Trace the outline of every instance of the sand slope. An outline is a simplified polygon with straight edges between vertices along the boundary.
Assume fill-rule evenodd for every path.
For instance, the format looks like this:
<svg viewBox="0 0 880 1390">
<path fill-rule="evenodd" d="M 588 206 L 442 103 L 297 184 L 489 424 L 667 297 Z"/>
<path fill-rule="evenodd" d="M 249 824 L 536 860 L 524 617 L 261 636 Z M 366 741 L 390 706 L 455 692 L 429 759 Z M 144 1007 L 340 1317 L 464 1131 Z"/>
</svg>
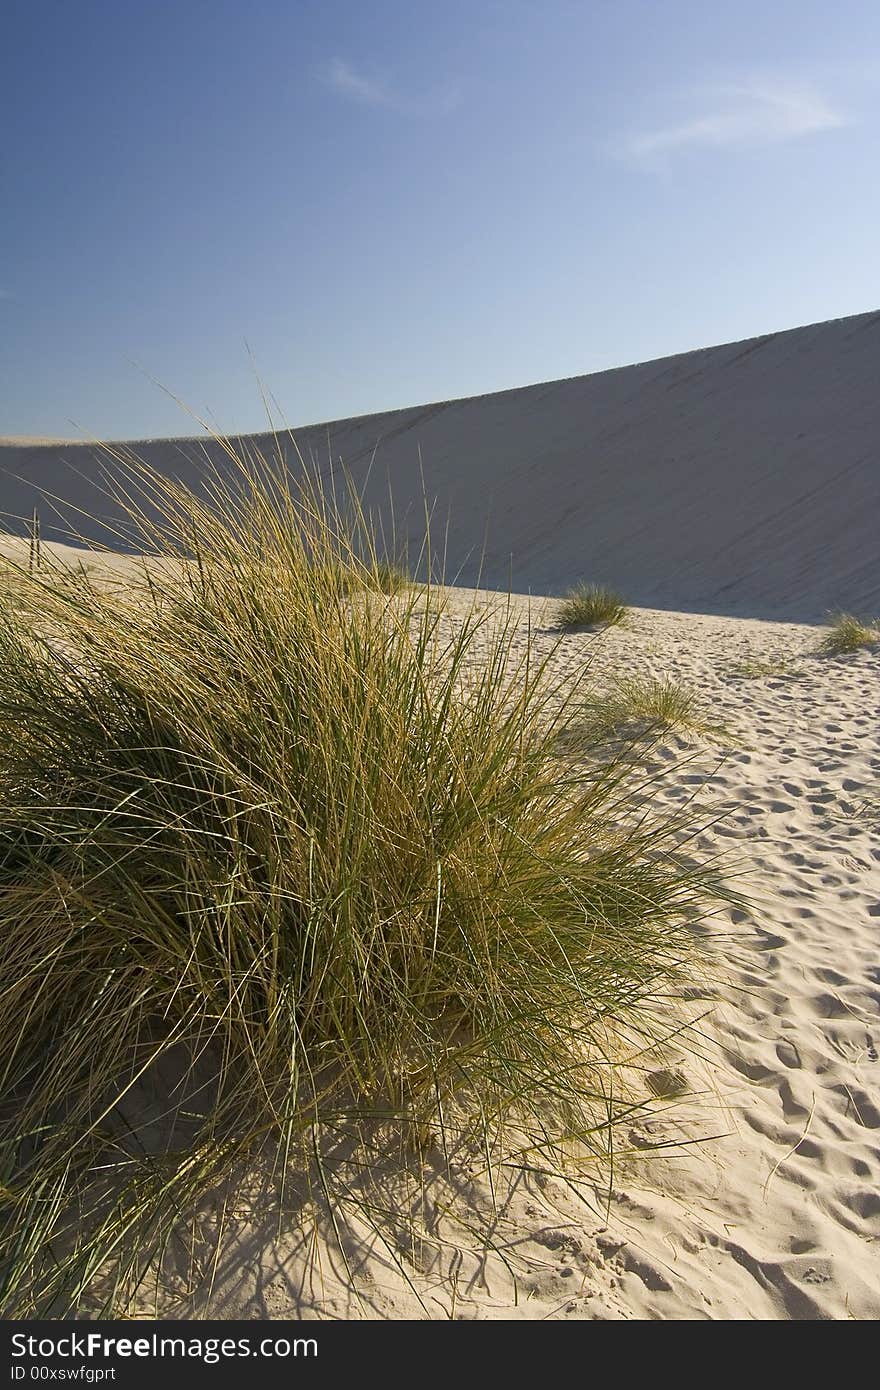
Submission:
<svg viewBox="0 0 880 1390">
<path fill-rule="evenodd" d="M 344 461 L 361 486 L 375 453 L 368 498 L 381 507 L 390 489 L 413 554 L 423 532 L 422 465 L 425 494 L 436 504 L 435 545 L 445 536 L 448 574 L 473 584 L 483 555 L 483 583 L 520 592 L 557 593 L 581 577 L 615 584 L 635 603 L 662 608 L 815 621 L 830 607 L 873 613 L 880 608 L 880 313 L 871 313 L 577 378 L 303 428 L 295 433 L 305 456 Z M 82 524 L 69 503 L 93 513 L 108 510 L 95 485 L 101 471 L 90 446 L 0 444 L 0 513 L 29 517 L 41 488 L 65 500 L 61 519 L 40 503 L 45 536 Z M 194 480 L 217 448 L 209 442 L 180 439 L 138 443 L 137 451 L 155 466 Z M 110 534 L 86 524 L 87 534 L 113 544 Z M 272 448 L 269 437 L 250 436 L 256 447 Z"/>
</svg>

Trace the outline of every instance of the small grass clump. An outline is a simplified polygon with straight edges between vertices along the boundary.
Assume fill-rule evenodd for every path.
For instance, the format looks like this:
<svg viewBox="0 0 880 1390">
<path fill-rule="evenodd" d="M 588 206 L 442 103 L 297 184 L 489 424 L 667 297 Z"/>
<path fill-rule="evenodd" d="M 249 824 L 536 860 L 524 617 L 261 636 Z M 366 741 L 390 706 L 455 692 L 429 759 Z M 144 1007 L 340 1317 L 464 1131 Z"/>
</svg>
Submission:
<svg viewBox="0 0 880 1390">
<path fill-rule="evenodd" d="M 583 628 L 605 628 L 622 624 L 627 614 L 627 608 L 620 596 L 609 588 L 595 584 L 580 584 L 568 592 L 561 600 L 557 615 L 557 627 L 565 632 Z"/>
<path fill-rule="evenodd" d="M 731 664 L 727 669 L 729 675 L 735 679 L 768 679 L 772 678 L 794 680 L 803 674 L 792 669 L 790 661 L 784 658 L 771 658 L 747 657 Z"/>
<path fill-rule="evenodd" d="M 620 677 L 609 688 L 590 694 L 574 727 L 588 743 L 603 743 L 609 740 L 639 740 L 669 731 L 709 738 L 725 738 L 728 732 L 722 724 L 708 719 L 696 694 L 671 678 L 639 677 Z"/>
<path fill-rule="evenodd" d="M 851 614 L 841 614 L 832 620 L 830 629 L 819 645 L 819 650 L 823 655 L 834 656 L 852 653 L 862 649 L 871 648 L 880 644 L 880 625 L 876 622 L 867 624 Z"/>
<path fill-rule="evenodd" d="M 118 459 L 131 530 L 150 559 L 139 586 L 102 586 L 83 570 L 74 586 L 26 572 L 11 601 L 0 592 L 0 1296 L 6 1316 L 125 1309 L 146 1272 L 183 1227 L 175 1259 L 184 1259 L 199 1202 L 242 1166 L 266 1159 L 276 1175 L 314 1158 L 328 1192 L 334 1179 L 319 1157 L 328 1133 L 369 1168 L 383 1132 L 400 1148 L 410 1136 L 441 1135 L 444 1154 L 459 1141 L 545 1169 L 568 1144 L 601 1158 L 617 1121 L 633 1115 L 616 1063 L 657 1036 L 670 983 L 699 965 L 694 925 L 726 892 L 713 869 L 693 864 L 680 820 L 662 820 L 627 790 L 627 762 L 610 757 L 587 774 L 559 760 L 557 698 L 544 666 L 522 656 L 510 628 L 474 614 L 451 625 L 412 588 L 395 605 L 372 602 L 362 576 L 380 568 L 371 534 L 356 506 L 344 517 L 313 479 L 296 486 L 266 465 L 241 462 L 229 447 L 228 474 L 211 477 L 202 495 Z"/>
<path fill-rule="evenodd" d="M 372 579 L 379 591 L 388 595 L 394 595 L 401 594 L 410 587 L 412 582 L 409 572 L 404 565 L 383 559 L 379 559 L 376 563 L 371 575 Z"/>
</svg>

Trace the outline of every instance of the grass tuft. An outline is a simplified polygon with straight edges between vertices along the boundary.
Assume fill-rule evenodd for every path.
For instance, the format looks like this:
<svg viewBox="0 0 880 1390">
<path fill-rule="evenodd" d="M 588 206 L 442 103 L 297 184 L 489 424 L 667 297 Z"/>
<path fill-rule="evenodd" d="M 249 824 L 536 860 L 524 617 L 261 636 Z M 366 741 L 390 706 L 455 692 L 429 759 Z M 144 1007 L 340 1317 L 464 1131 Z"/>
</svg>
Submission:
<svg viewBox="0 0 880 1390">
<path fill-rule="evenodd" d="M 260 460 L 240 461 L 230 447 L 226 473 L 206 478 L 202 497 L 120 457 L 118 485 L 146 562 L 140 583 L 104 585 L 85 569 L 67 584 L 37 571 L 0 592 L 0 1271 L 0 1303 L 8 1315 L 125 1309 L 145 1270 L 227 1174 L 267 1156 L 282 1175 L 331 1133 L 368 1167 L 377 1124 L 399 1138 L 440 1133 L 444 1153 L 459 1141 L 493 1154 L 539 1152 L 542 1168 L 568 1143 L 601 1159 L 632 1104 L 617 1079 L 617 1061 L 655 1037 L 670 983 L 700 963 L 693 925 L 727 892 L 713 869 L 693 864 L 680 820 L 660 819 L 629 788 L 626 758 L 579 772 L 558 758 L 559 702 L 545 665 L 521 653 L 509 622 L 473 614 L 455 623 L 411 588 L 393 605 L 372 602 L 363 575 L 381 573 L 375 543 L 355 501 L 342 511 L 311 477 L 297 487 Z"/>
<path fill-rule="evenodd" d="M 832 619 L 829 631 L 819 644 L 819 650 L 823 655 L 833 656 L 851 653 L 880 644 L 880 626 L 875 622 L 867 625 L 851 614 L 841 614 Z"/>
<path fill-rule="evenodd" d="M 620 677 L 607 689 L 589 693 L 575 727 L 587 742 L 600 744 L 612 739 L 637 740 L 671 731 L 708 738 L 727 738 L 727 730 L 721 723 L 708 719 L 703 706 L 695 693 L 670 678 L 638 677 Z"/>
<path fill-rule="evenodd" d="M 380 592 L 390 595 L 400 594 L 410 587 L 412 583 L 410 575 L 405 566 L 385 560 L 379 560 L 376 564 L 372 578 Z"/>
<path fill-rule="evenodd" d="M 622 623 L 627 615 L 627 608 L 622 599 L 612 589 L 596 584 L 580 584 L 568 592 L 561 600 L 557 616 L 557 625 L 561 630 L 568 631 L 580 628 L 616 626 Z"/>
<path fill-rule="evenodd" d="M 776 657 L 767 658 L 755 657 L 747 657 L 729 664 L 725 672 L 734 679 L 779 679 L 796 680 L 803 678 L 803 672 L 792 669 L 792 664 L 789 659 Z"/>
</svg>

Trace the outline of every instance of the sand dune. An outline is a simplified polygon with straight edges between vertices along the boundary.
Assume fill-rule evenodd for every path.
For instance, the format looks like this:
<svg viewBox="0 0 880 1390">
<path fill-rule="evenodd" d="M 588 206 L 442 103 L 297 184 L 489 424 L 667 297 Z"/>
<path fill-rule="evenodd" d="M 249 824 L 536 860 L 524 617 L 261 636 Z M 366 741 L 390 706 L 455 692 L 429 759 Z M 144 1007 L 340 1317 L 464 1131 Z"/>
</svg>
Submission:
<svg viewBox="0 0 880 1390">
<path fill-rule="evenodd" d="M 306 456 L 344 462 L 361 486 L 375 454 L 367 497 L 381 507 L 390 492 L 413 554 L 423 533 L 423 495 L 435 503 L 435 543 L 445 534 L 448 574 L 476 583 L 482 556 L 482 583 L 519 592 L 557 593 L 581 577 L 613 583 L 638 605 L 678 610 L 814 621 L 832 607 L 875 612 L 880 606 L 880 457 L 880 313 L 870 313 L 577 378 L 297 429 L 296 438 Z M 44 535 L 62 539 L 70 528 L 111 544 L 114 537 L 76 512 L 108 512 L 98 489 L 99 464 L 90 445 L 0 443 L 0 513 L 27 518 L 43 490 L 61 499 L 59 517 L 40 501 Z M 194 480 L 208 456 L 221 457 L 211 440 L 141 441 L 136 451 L 157 468 Z M 272 448 L 270 436 L 249 436 L 255 447 Z"/>
<path fill-rule="evenodd" d="M 304 1203 L 301 1222 L 280 1236 L 241 1201 L 216 1217 L 225 1232 L 211 1280 L 195 1289 L 183 1276 L 165 1290 L 165 1316 L 338 1317 L 836 1319 L 880 1317 L 880 1020 L 878 816 L 880 647 L 835 659 L 818 656 L 815 622 L 828 608 L 880 611 L 880 314 L 869 314 L 576 379 L 298 430 L 304 454 L 344 460 L 360 485 L 376 453 L 367 498 L 379 504 L 390 487 L 413 546 L 420 540 L 420 458 L 441 531 L 449 514 L 448 570 L 471 582 L 484 545 L 484 584 L 553 595 L 581 577 L 615 583 L 637 606 L 628 625 L 598 636 L 551 631 L 552 599 L 513 599 L 519 644 L 550 660 L 560 688 L 589 660 L 599 678 L 623 672 L 673 677 L 697 691 L 708 712 L 731 730 L 728 750 L 670 735 L 654 751 L 658 798 L 673 806 L 694 796 L 706 810 L 700 849 L 735 854 L 754 908 L 727 910 L 719 925 L 719 986 L 697 985 L 675 1004 L 700 1019 L 700 1047 L 665 1060 L 683 1069 L 684 1096 L 658 1102 L 622 1139 L 611 1187 L 520 1175 L 493 1192 L 480 1171 L 447 1172 L 428 1155 L 420 1193 L 377 1187 L 376 1201 L 400 1218 L 383 1246 L 351 1206 L 327 1221 Z M 44 489 L 62 499 L 58 518 L 40 501 L 44 538 L 75 525 L 76 508 L 101 511 L 99 461 L 86 445 L 0 443 L 0 508 L 23 519 Z M 195 439 L 138 444 L 149 463 L 193 481 L 216 446 Z M 26 563 L 27 543 L 4 537 L 0 551 Z M 114 555 L 101 562 L 123 576 L 132 560 Z M 112 515 L 85 533 L 111 540 Z M 492 1246 L 471 1236 L 491 1225 Z M 82 557 L 59 547 L 67 564 Z"/>
</svg>

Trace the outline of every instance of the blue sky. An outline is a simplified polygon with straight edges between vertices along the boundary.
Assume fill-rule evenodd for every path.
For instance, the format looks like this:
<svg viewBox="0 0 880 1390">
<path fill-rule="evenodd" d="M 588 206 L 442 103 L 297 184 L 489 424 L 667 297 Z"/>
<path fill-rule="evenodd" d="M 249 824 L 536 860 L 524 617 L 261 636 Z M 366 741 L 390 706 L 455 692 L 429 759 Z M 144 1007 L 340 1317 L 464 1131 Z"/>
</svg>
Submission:
<svg viewBox="0 0 880 1390">
<path fill-rule="evenodd" d="M 880 8 L 874 0 L 740 0 L 732 6 L 686 0 L 374 1 L 208 0 L 5 0 L 0 56 L 0 434 L 131 437 L 192 432 L 192 423 L 149 379 L 151 375 L 228 431 L 262 428 L 265 420 L 252 361 L 294 425 L 552 379 L 880 307 Z"/>
</svg>

